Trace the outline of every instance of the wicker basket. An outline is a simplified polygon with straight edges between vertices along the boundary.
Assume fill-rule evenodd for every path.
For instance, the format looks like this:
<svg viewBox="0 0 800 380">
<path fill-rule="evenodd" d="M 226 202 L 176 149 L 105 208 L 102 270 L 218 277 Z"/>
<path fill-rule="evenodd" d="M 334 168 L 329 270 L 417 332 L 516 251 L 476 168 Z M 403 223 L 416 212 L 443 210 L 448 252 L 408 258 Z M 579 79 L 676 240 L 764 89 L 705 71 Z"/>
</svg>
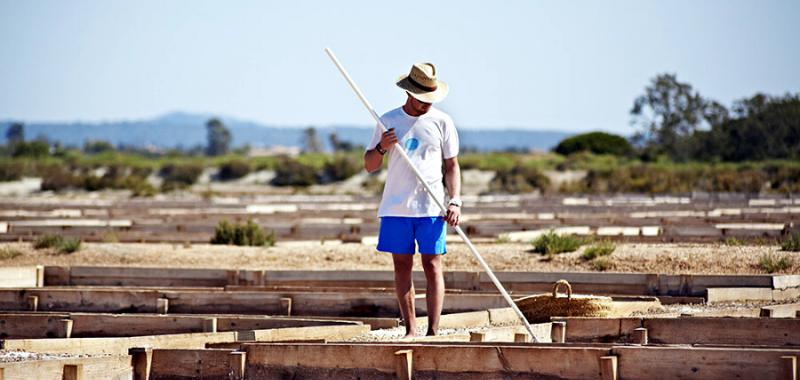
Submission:
<svg viewBox="0 0 800 380">
<path fill-rule="evenodd" d="M 552 294 L 543 294 L 525 297 L 516 300 L 515 302 L 528 321 L 532 323 L 548 322 L 552 316 L 566 316 L 606 317 L 610 315 L 613 309 L 613 303 L 611 297 L 585 295 L 573 295 L 571 286 L 567 281 L 562 279 L 555 283 L 553 289 Z M 557 293 L 562 284 L 566 289 L 566 296 L 562 296 Z"/>
</svg>

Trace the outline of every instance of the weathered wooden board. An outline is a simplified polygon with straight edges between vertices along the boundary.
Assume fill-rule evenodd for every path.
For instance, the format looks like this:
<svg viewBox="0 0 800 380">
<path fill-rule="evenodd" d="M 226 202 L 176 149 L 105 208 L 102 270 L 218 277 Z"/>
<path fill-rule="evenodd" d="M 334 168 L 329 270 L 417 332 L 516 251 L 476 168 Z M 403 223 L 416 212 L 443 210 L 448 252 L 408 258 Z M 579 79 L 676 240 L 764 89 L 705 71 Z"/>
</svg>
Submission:
<svg viewBox="0 0 800 380">
<path fill-rule="evenodd" d="M 77 366 L 77 379 L 97 379 L 126 380 L 131 379 L 132 373 L 130 357 L 125 355 L 103 357 L 79 358 L 34 360 L 19 362 L 0 362 L 0 369 L 3 375 L 2 380 L 28 380 L 32 379 L 43 380 L 59 380 L 67 378 L 63 376 L 65 366 Z"/>
<path fill-rule="evenodd" d="M 760 317 L 781 318 L 795 318 L 798 312 L 800 312 L 800 303 L 794 303 L 792 304 L 788 304 L 765 306 L 760 309 Z"/>
<path fill-rule="evenodd" d="M 98 354 L 127 355 L 129 348 L 138 347 L 165 348 L 198 349 L 203 348 L 210 343 L 231 343 L 240 341 L 295 340 L 299 337 L 308 337 L 312 339 L 329 339 L 334 340 L 345 339 L 365 333 L 369 331 L 369 326 L 363 325 L 342 325 L 340 326 L 306 327 L 228 332 L 173 334 L 130 337 L 112 338 L 81 338 L 59 339 L 12 339 L 0 340 L 0 349 L 46 353 L 51 352 L 94 355 Z"/>
<path fill-rule="evenodd" d="M 784 360 L 780 357 L 789 355 L 794 356 L 800 355 L 800 349 L 756 349 L 716 348 L 662 347 L 614 347 L 612 353 L 618 357 L 618 368 L 619 378 L 629 380 L 672 379 L 784 379 Z"/>
<path fill-rule="evenodd" d="M 31 266 L 26 267 L 0 267 L 0 288 L 9 288 L 32 287 L 42 286 L 39 273 L 43 270 L 43 267 Z"/>
<path fill-rule="evenodd" d="M 785 345 L 800 346 L 800 319 L 748 318 L 734 318 L 692 317 L 690 318 L 681 318 L 645 319 L 642 324 L 648 331 L 649 338 L 652 343 L 683 344 L 725 344 L 748 345 Z"/>
<path fill-rule="evenodd" d="M 434 376 L 440 379 L 460 379 L 495 378 L 500 375 L 513 377 L 581 379 L 600 377 L 599 358 L 609 353 L 608 348 L 593 348 L 485 346 L 420 344 L 325 344 L 247 344 L 242 347 L 247 353 L 247 376 L 258 378 L 288 377 L 296 379 L 331 378 L 395 379 L 395 353 L 401 350 L 412 350 L 414 377 L 427 378 Z"/>
<path fill-rule="evenodd" d="M 226 380 L 234 378 L 234 374 L 240 372 L 235 367 L 240 358 L 238 356 L 243 354 L 234 354 L 235 350 L 227 349 L 195 349 L 191 350 L 181 349 L 155 349 L 152 353 L 152 360 L 150 378 L 154 380 L 163 379 L 188 379 L 192 378 L 214 380 Z"/>
</svg>

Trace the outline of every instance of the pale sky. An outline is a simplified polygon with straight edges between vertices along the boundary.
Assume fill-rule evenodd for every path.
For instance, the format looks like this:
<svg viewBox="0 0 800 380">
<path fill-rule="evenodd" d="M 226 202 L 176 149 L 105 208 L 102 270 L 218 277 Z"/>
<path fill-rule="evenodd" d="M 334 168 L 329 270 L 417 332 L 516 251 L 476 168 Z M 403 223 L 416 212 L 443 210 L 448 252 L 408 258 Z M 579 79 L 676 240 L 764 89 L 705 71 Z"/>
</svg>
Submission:
<svg viewBox="0 0 800 380">
<path fill-rule="evenodd" d="M 441 105 L 461 127 L 546 129 L 569 131 L 602 130 L 630 134 L 629 113 L 633 100 L 657 73 L 672 72 L 705 95 L 726 104 L 759 91 L 773 94 L 800 93 L 800 1 L 496 1 L 279 1 L 0 1 L 0 120 L 47 121 L 95 121 L 151 118 L 170 111 L 211 113 L 274 125 L 297 126 L 343 124 L 371 125 L 372 120 L 322 51 L 330 46 L 380 113 L 402 104 L 405 94 L 394 86 L 395 79 L 417 61 L 435 62 L 442 80 L 450 83 L 451 94 Z"/>
</svg>

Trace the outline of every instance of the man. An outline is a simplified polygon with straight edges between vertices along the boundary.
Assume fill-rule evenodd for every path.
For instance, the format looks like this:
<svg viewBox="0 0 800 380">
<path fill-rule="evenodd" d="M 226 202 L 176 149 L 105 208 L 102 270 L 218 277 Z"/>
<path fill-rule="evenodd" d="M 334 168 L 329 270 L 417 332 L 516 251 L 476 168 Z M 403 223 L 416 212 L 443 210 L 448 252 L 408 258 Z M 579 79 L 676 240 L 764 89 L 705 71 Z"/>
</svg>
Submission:
<svg viewBox="0 0 800 380">
<path fill-rule="evenodd" d="M 459 147 L 458 135 L 452 120 L 448 115 L 431 105 L 443 100 L 449 89 L 445 83 L 437 79 L 435 66 L 430 63 L 414 64 L 408 75 L 401 76 L 396 84 L 407 92 L 405 105 L 383 115 L 380 119 L 389 130 L 384 133 L 378 125 L 364 156 L 364 166 L 369 173 L 381 169 L 384 155 L 389 155 L 387 178 L 378 214 L 381 220 L 377 251 L 392 253 L 394 267 L 396 291 L 408 338 L 415 336 L 416 327 L 412 268 L 416 245 L 418 245 L 427 282 L 426 293 L 428 321 L 427 335 L 436 335 L 444 297 L 443 256 L 446 252 L 445 240 L 446 224 L 458 226 L 461 211 L 460 188 L 460 169 L 457 158 Z M 411 169 L 393 146 L 398 142 L 404 148 L 410 159 L 434 193 L 428 194 Z M 444 205 L 443 168 L 449 199 L 445 217 L 431 196 L 437 197 Z"/>
</svg>

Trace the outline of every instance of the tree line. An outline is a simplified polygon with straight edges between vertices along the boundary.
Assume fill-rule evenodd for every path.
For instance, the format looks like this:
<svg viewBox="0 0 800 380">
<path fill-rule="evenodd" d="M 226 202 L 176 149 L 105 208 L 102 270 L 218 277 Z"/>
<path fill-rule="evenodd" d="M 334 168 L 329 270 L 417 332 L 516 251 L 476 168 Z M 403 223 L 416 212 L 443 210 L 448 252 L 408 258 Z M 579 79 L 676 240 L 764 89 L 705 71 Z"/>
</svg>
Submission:
<svg viewBox="0 0 800 380">
<path fill-rule="evenodd" d="M 590 151 L 594 153 L 635 156 L 645 161 L 655 161 L 664 157 L 677 162 L 696 161 L 717 162 L 721 161 L 730 162 L 755 161 L 774 159 L 800 159 L 800 96 L 793 94 L 773 96 L 760 93 L 735 101 L 729 108 L 715 100 L 704 97 L 689 84 L 678 80 L 676 74 L 662 74 L 655 77 L 645 89 L 644 93 L 635 99 L 630 113 L 637 132 L 629 139 L 602 132 L 582 134 L 565 139 L 554 148 L 555 152 L 565 155 L 580 151 Z"/>
</svg>

